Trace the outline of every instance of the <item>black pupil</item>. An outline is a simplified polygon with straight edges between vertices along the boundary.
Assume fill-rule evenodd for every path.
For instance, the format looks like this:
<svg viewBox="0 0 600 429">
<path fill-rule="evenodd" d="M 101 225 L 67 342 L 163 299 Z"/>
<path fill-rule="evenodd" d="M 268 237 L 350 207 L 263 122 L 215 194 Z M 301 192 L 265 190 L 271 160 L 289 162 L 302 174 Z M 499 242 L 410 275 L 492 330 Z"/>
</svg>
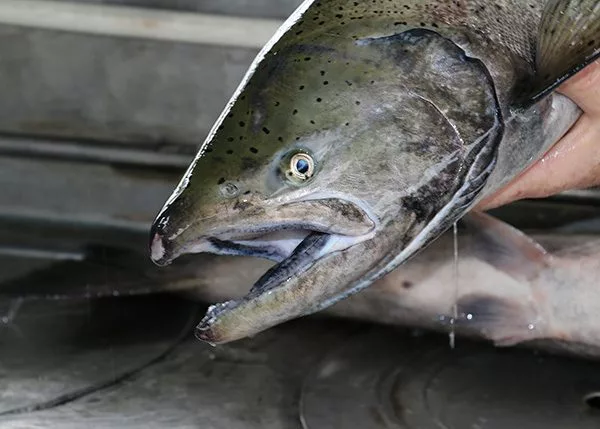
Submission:
<svg viewBox="0 0 600 429">
<path fill-rule="evenodd" d="M 305 174 L 309 171 L 310 167 L 310 166 L 308 161 L 304 159 L 301 159 L 296 162 L 296 167 L 297 171 L 301 174 Z"/>
</svg>

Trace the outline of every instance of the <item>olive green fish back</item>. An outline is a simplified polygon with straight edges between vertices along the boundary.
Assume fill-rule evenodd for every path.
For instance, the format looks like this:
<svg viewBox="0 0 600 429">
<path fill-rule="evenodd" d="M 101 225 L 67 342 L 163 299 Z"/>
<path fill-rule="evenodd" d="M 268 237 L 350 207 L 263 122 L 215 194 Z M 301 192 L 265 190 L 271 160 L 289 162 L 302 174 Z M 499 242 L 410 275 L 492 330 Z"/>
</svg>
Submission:
<svg viewBox="0 0 600 429">
<path fill-rule="evenodd" d="M 534 71 L 537 36 L 543 5 L 541 1 L 505 0 L 488 1 L 480 0 L 452 1 L 418 0 L 402 0 L 354 1 L 342 0 L 338 1 L 318 1 L 312 4 L 303 16 L 275 47 L 274 52 L 285 45 L 303 43 L 317 39 L 335 43 L 336 38 L 341 40 L 386 37 L 416 28 L 425 28 L 436 32 L 450 39 L 466 51 L 468 55 L 479 59 L 485 63 L 497 84 L 500 98 L 504 99 L 516 81 L 530 76 Z"/>
</svg>

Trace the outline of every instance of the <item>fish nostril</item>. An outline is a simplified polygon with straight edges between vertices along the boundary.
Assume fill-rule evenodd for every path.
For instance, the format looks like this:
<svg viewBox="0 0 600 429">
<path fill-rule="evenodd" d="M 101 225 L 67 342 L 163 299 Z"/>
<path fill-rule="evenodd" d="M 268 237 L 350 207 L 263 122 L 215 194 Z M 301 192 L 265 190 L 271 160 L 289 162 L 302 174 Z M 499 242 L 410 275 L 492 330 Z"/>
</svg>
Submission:
<svg viewBox="0 0 600 429">
<path fill-rule="evenodd" d="M 231 182 L 227 182 L 220 185 L 220 191 L 222 196 L 226 198 L 231 199 L 236 197 L 240 195 L 240 190 L 238 186 Z"/>
</svg>

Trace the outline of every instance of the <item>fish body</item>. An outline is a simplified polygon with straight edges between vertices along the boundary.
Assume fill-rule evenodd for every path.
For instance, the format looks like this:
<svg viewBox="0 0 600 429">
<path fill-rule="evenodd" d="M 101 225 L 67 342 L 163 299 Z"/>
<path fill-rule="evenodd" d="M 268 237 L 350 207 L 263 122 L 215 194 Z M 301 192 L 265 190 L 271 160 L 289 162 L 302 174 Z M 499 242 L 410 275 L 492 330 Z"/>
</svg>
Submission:
<svg viewBox="0 0 600 429">
<path fill-rule="evenodd" d="M 600 291 L 597 286 L 600 275 L 600 237 L 596 235 L 539 234 L 531 238 L 497 219 L 481 214 L 469 214 L 463 219 L 467 227 L 458 234 L 458 265 L 455 265 L 453 235 L 448 231 L 423 252 L 374 283 L 367 289 L 327 309 L 323 313 L 330 316 L 447 332 L 454 328 L 458 335 L 482 338 L 501 346 L 510 346 L 523 343 L 537 347 L 556 349 L 590 357 L 600 357 Z M 197 288 L 185 292 L 206 301 L 221 301 L 243 298 L 249 279 L 258 279 L 273 263 L 252 258 L 209 258 L 196 265 Z M 458 317 L 452 322 L 455 304 Z"/>
<path fill-rule="evenodd" d="M 600 332 L 596 318 L 599 313 L 600 292 L 596 286 L 600 264 L 600 238 L 596 236 L 538 236 L 536 241 L 504 223 L 483 214 L 469 214 L 465 219 L 469 231 L 459 239 L 458 266 L 453 257 L 453 236 L 447 233 L 429 250 L 419 255 L 406 265 L 392 272 L 361 294 L 340 304 L 337 310 L 339 315 L 348 314 L 373 321 L 448 331 L 454 327 L 459 334 L 476 336 L 490 340 L 501 346 L 529 343 L 562 346 L 575 354 L 600 355 Z M 453 321 L 455 304 L 458 317 Z"/>
<path fill-rule="evenodd" d="M 594 228 L 586 232 L 570 233 L 547 232 L 529 237 L 509 225 L 487 215 L 470 213 L 459 223 L 458 258 L 454 259 L 454 238 L 451 232 L 445 233 L 429 247 L 364 290 L 324 310 L 323 314 L 334 317 L 447 332 L 453 329 L 459 337 L 468 336 L 490 340 L 502 346 L 524 343 L 533 347 L 557 348 L 579 356 L 600 357 L 600 291 L 597 286 L 600 275 L 600 236 Z M 157 269 L 139 254 L 112 249 L 89 253 L 84 261 L 65 261 L 21 279 L 2 284 L 2 296 L 17 303 L 33 299 L 70 300 L 174 292 L 205 302 L 243 299 L 249 282 L 253 283 L 276 264 L 270 260 L 250 257 L 228 257 L 206 254 L 182 260 L 168 269 Z"/>
<path fill-rule="evenodd" d="M 258 280 L 245 298 L 212 307 L 196 333 L 210 343 L 223 343 L 251 335 L 292 318 L 319 311 L 371 285 L 428 246 L 481 200 L 506 184 L 544 154 L 576 122 L 582 111 L 571 101 L 553 90 L 600 54 L 600 0 L 557 0 L 525 2 L 520 0 L 451 2 L 419 0 L 382 2 L 320 1 L 306 0 L 261 53 L 216 124 L 180 184 L 155 221 L 151 236 L 152 260 L 164 266 L 182 254 L 208 252 L 223 255 L 261 256 L 279 263 Z"/>
</svg>

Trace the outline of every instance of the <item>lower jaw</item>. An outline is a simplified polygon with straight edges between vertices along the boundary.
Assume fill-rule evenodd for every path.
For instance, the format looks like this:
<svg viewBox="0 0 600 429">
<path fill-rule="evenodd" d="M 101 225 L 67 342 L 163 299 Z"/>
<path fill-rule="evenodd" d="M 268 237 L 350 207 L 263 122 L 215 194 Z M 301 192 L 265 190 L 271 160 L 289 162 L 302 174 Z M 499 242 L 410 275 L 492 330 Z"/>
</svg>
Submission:
<svg viewBox="0 0 600 429">
<path fill-rule="evenodd" d="M 251 288 L 248 294 L 236 302 L 229 302 L 224 305 L 216 306 L 210 317 L 213 321 L 223 310 L 228 310 L 243 302 L 247 302 L 267 293 L 283 285 L 293 276 L 299 276 L 324 257 L 331 254 L 348 248 L 373 237 L 374 233 L 362 236 L 343 236 L 312 231 L 305 231 L 304 239 L 299 242 L 289 254 L 277 261 L 278 264 L 269 269 Z M 259 252 L 255 250 L 251 256 L 258 256 Z"/>
<path fill-rule="evenodd" d="M 254 296 L 262 294 L 279 286 L 292 276 L 300 274 L 323 256 L 323 253 L 332 237 L 329 233 L 311 232 L 306 237 L 294 250 L 291 255 L 286 258 L 266 272 L 252 287 L 245 299 L 252 299 Z"/>
<path fill-rule="evenodd" d="M 212 343 L 217 343 L 214 331 L 214 326 L 224 314 L 235 310 L 239 307 L 263 295 L 268 294 L 273 290 L 284 284 L 292 276 L 300 274 L 309 268 L 318 261 L 321 254 L 331 238 L 331 235 L 317 232 L 311 232 L 306 237 L 294 250 L 292 254 L 279 263 L 268 270 L 252 287 L 248 294 L 239 300 L 226 302 L 214 305 L 210 307 L 205 317 L 196 328 L 196 334 L 199 339 Z"/>
<path fill-rule="evenodd" d="M 226 343 L 253 335 L 289 320 L 318 311 L 347 295 L 344 279 L 348 276 L 342 275 L 340 279 L 332 272 L 333 277 L 326 278 L 332 266 L 331 261 L 339 261 L 337 253 L 340 243 L 348 245 L 351 238 L 314 232 L 309 234 L 288 258 L 268 270 L 252 287 L 249 293 L 239 299 L 214 305 L 210 307 L 205 317 L 196 328 L 196 337 L 213 345 Z M 352 258 L 361 258 L 360 250 L 365 248 L 359 244 L 366 239 L 362 236 L 353 238 L 356 248 L 346 249 L 352 254 Z M 311 279 L 323 277 L 325 283 L 318 281 L 314 283 Z M 349 276 L 348 285 L 355 283 Z M 359 263 L 359 271 L 362 272 L 363 263 Z M 349 258 L 343 265 L 348 265 Z M 350 265 L 350 272 L 354 271 Z"/>
<path fill-rule="evenodd" d="M 204 332 L 203 336 L 212 335 L 214 326 L 219 325 L 225 314 L 238 313 L 239 307 L 245 307 L 276 290 L 288 284 L 288 280 L 294 277 L 300 277 L 323 258 L 334 253 L 342 251 L 362 242 L 373 238 L 376 233 L 375 228 L 367 234 L 355 236 L 334 234 L 309 230 L 297 230 L 279 231 L 255 237 L 251 240 L 223 240 L 214 238 L 198 244 L 203 247 L 202 251 L 223 255 L 252 256 L 274 260 L 278 264 L 272 267 L 256 281 L 247 294 L 238 300 L 219 304 L 212 306 L 203 320 L 198 327 L 198 332 Z M 276 240 L 280 244 L 273 244 Z"/>
</svg>

